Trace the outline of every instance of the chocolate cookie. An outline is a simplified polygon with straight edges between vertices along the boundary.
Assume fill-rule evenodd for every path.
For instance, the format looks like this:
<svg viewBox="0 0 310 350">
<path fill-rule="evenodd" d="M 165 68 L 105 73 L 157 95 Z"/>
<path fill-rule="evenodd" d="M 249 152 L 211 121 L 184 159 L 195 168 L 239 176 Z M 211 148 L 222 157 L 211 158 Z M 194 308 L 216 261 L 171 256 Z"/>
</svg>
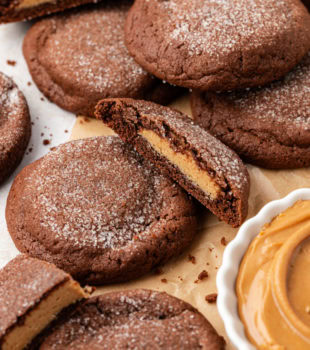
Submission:
<svg viewBox="0 0 310 350">
<path fill-rule="evenodd" d="M 162 104 L 168 103 L 179 93 L 180 89 L 163 83 L 142 69 L 129 54 L 124 43 L 124 26 L 125 18 L 131 3 L 130 1 L 115 1 L 109 0 L 96 7 L 87 7 L 44 19 L 35 24 L 26 35 L 23 50 L 31 74 L 38 87 L 46 97 L 63 108 L 78 114 L 93 116 L 95 105 L 101 98 L 110 97 L 128 97 L 149 99 Z"/>
<path fill-rule="evenodd" d="M 96 109 L 96 116 L 118 133 L 123 140 L 134 145 L 137 151 L 153 163 L 166 175 L 172 178 L 222 220 L 236 227 L 240 225 L 247 215 L 249 187 L 249 179 L 247 169 L 235 153 L 199 126 L 194 124 L 192 120 L 178 111 L 149 102 L 129 99 L 107 99 L 99 102 Z"/>
<path fill-rule="evenodd" d="M 174 349 L 181 350 L 190 349 L 221 350 L 225 348 L 225 341 L 217 333 L 210 323 L 195 309 L 190 305 L 165 293 L 148 290 L 133 290 L 122 292 L 114 292 L 91 298 L 79 305 L 72 314 L 60 320 L 39 348 L 43 350 L 52 349 L 110 349 Z"/>
<path fill-rule="evenodd" d="M 19 255 L 5 266 L 0 272 L 0 347 L 4 350 L 15 350 L 24 349 L 55 317 L 64 308 L 88 296 L 88 295 L 70 276 L 53 265 L 24 255 Z"/>
<path fill-rule="evenodd" d="M 16 22 L 19 21 L 28 20 L 50 14 L 56 12 L 60 12 L 66 9 L 78 6 L 84 4 L 93 2 L 94 4 L 100 0 L 13 0 L 0 0 L 0 23 Z"/>
<path fill-rule="evenodd" d="M 306 167 L 310 166 L 310 102 L 309 98 L 310 84 L 310 52 L 297 67 L 281 80 L 273 83 L 265 87 L 242 91 L 218 94 L 214 93 L 194 92 L 191 97 L 191 101 L 194 120 L 216 137 L 233 149 L 246 161 L 262 167 L 274 169 Z"/>
<path fill-rule="evenodd" d="M 27 102 L 15 83 L 9 78 L 0 72 L 0 182 L 4 181 L 15 169 L 18 166 L 22 159 L 29 141 L 31 133 L 31 125 Z"/>
<path fill-rule="evenodd" d="M 281 77 L 294 67 L 310 49 L 310 16 L 308 12 L 299 0 L 211 0 L 153 0 L 136 0 L 128 15 L 125 29 L 127 47 L 137 62 L 148 71 L 160 78 L 174 84 L 190 88 L 203 90 L 222 91 L 239 88 L 263 85 Z"/>
<path fill-rule="evenodd" d="M 115 136 L 84 139 L 66 143 L 39 160 L 25 168 L 16 178 L 9 194 L 6 211 L 8 229 L 18 249 L 31 255 L 56 264 L 83 283 L 102 284 L 129 280 L 142 275 L 181 252 L 190 243 L 196 232 L 196 220 L 194 204 L 181 188 L 162 175 L 131 148 Z"/>
</svg>

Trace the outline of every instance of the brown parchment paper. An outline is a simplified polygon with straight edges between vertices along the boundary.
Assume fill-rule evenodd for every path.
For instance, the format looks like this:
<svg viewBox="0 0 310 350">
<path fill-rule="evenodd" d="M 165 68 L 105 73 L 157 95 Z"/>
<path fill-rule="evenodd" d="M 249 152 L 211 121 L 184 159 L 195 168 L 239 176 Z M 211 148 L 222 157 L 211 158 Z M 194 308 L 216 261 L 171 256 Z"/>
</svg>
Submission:
<svg viewBox="0 0 310 350">
<path fill-rule="evenodd" d="M 146 288 L 163 291 L 189 302 L 205 315 L 219 333 L 225 337 L 227 342 L 227 349 L 234 349 L 227 337 L 215 303 L 209 304 L 205 299 L 206 295 L 217 292 L 216 287 L 216 274 L 222 260 L 222 255 L 225 248 L 222 241 L 223 236 L 228 243 L 234 238 L 238 230 L 232 228 L 226 224 L 221 222 L 206 209 L 199 217 L 200 229 L 190 247 L 179 257 L 162 266 L 161 271 L 153 273 L 131 282 L 101 287 L 96 290 L 98 294 L 121 289 Z M 255 215 L 263 205 L 272 200 L 280 198 L 297 188 L 310 187 L 310 168 L 293 170 L 271 171 L 248 165 L 251 181 L 251 186 L 249 202 L 249 218 Z M 113 134 L 112 130 L 104 126 L 102 122 L 93 119 L 78 117 L 72 132 L 71 139 L 76 139 L 96 136 Z M 191 113 L 188 96 L 185 96 L 170 105 L 191 116 Z M 203 270 L 207 270 L 209 277 L 197 282 L 198 276 Z M 189 259 L 189 255 L 195 258 Z"/>
</svg>

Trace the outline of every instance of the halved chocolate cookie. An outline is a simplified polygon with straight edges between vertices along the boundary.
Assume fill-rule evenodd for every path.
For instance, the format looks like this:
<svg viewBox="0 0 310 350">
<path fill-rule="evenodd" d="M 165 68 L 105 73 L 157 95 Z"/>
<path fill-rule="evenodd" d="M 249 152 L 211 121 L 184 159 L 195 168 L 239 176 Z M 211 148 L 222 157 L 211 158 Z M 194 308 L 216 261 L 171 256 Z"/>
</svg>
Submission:
<svg viewBox="0 0 310 350">
<path fill-rule="evenodd" d="M 2 73 L 0 71 L 0 183 L 6 179 L 15 169 L 18 166 L 22 159 L 29 141 L 31 133 L 31 125 L 27 102 L 26 101 L 22 93 L 13 81 Z"/>
<path fill-rule="evenodd" d="M 52 321 L 61 310 L 81 299 L 88 297 L 88 294 L 66 273 L 60 270 L 53 265 L 24 255 L 19 255 L 5 266 L 0 272 L 0 347 L 4 350 L 22 350 Z"/>
<path fill-rule="evenodd" d="M 179 254 L 189 245 L 196 232 L 196 211 L 193 201 L 177 184 L 160 174 L 158 170 L 142 158 L 131 146 L 124 143 L 116 136 L 92 138 L 69 142 L 58 147 L 39 160 L 28 166 L 16 177 L 8 197 L 6 212 L 8 229 L 18 249 L 32 256 L 54 263 L 83 283 L 102 284 L 124 281 L 139 277 L 170 258 Z"/>
<path fill-rule="evenodd" d="M 31 74 L 36 84 L 46 97 L 61 107 L 77 114 L 92 116 L 97 102 L 101 99 L 107 97 L 124 97 L 141 98 L 154 101 L 163 104 L 167 104 L 179 94 L 180 89 L 163 83 L 142 69 L 129 54 L 124 44 L 124 23 L 131 1 L 125 0 L 106 0 L 96 7 L 90 6 L 46 18 L 36 23 L 25 36 L 23 50 Z"/>
<path fill-rule="evenodd" d="M 78 6 L 84 4 L 93 2 L 94 3 L 100 0 L 13 0 L 0 0 L 0 23 L 4 23 L 21 21 L 28 20 L 38 17 L 51 14 L 51 13 L 64 11 L 66 9 Z"/>
<path fill-rule="evenodd" d="M 164 0 L 136 0 L 128 15 L 125 29 L 127 47 L 134 58 L 142 67 L 159 78 L 174 84 L 190 88 L 208 91 L 224 91 L 262 85 L 278 79 L 290 71 L 310 49 L 310 15 L 300 0 Z"/>
<path fill-rule="evenodd" d="M 223 350 L 225 346 L 225 341 L 205 318 L 195 308 L 183 301 L 162 292 L 147 290 L 133 290 L 122 292 L 114 292 L 89 299 L 85 302 L 81 302 L 70 315 L 64 316 L 54 327 L 38 348 L 42 350 L 53 349 L 140 349 L 199 350 Z"/>
<path fill-rule="evenodd" d="M 178 111 L 149 102 L 129 99 L 107 99 L 99 102 L 96 109 L 96 116 L 118 133 L 123 140 L 133 145 L 137 151 L 159 168 L 164 174 L 171 177 L 222 220 L 236 227 L 240 225 L 247 215 L 249 187 L 249 177 L 246 167 L 235 153 L 199 126 L 194 124 L 190 118 Z"/>
<path fill-rule="evenodd" d="M 233 149 L 246 161 L 262 167 L 274 169 L 310 167 L 310 56 L 310 52 L 296 68 L 281 80 L 273 83 L 265 87 L 221 94 L 200 92 L 196 91 L 192 93 L 191 101 L 194 120 L 213 135 Z"/>
</svg>

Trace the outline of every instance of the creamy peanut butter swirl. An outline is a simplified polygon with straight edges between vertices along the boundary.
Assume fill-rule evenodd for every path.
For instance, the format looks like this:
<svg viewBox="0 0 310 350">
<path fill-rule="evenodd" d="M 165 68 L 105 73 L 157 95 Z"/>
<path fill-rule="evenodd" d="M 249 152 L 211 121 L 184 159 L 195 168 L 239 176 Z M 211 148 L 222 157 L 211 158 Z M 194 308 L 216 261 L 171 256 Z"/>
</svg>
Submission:
<svg viewBox="0 0 310 350">
<path fill-rule="evenodd" d="M 258 236 L 254 239 L 244 257 L 240 267 L 236 288 L 238 299 L 238 305 L 240 317 L 244 324 L 247 336 L 258 349 L 287 350 L 301 350 L 310 349 L 310 201 L 297 201 L 295 205 L 278 215 L 271 223 L 266 224 Z"/>
</svg>

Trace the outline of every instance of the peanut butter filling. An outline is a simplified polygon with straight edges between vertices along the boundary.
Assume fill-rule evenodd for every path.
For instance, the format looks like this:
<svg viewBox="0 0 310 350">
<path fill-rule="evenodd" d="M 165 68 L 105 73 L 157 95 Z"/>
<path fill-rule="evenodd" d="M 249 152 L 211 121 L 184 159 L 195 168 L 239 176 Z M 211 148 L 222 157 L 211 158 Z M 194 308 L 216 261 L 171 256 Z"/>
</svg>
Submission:
<svg viewBox="0 0 310 350">
<path fill-rule="evenodd" d="M 238 299 L 238 305 L 240 317 L 244 324 L 246 333 L 249 339 L 258 349 L 295 350 L 301 350 L 310 349 L 310 280 L 309 276 L 310 260 L 310 201 L 298 201 L 295 205 L 278 215 L 271 223 L 266 225 L 260 233 L 253 241 L 244 257 L 240 267 L 236 288 Z"/>
<path fill-rule="evenodd" d="M 153 149 L 166 158 L 182 172 L 185 176 L 213 199 L 216 199 L 218 195 L 221 190 L 219 185 L 214 181 L 208 173 L 199 167 L 189 152 L 184 153 L 176 152 L 173 150 L 168 141 L 159 136 L 154 132 L 150 130 L 143 129 L 138 133 L 145 139 L 146 139 Z"/>
<path fill-rule="evenodd" d="M 57 1 L 53 0 L 21 0 L 17 7 L 18 10 L 20 10 L 32 7 L 38 6 L 42 4 L 49 3 L 54 3 Z"/>
<path fill-rule="evenodd" d="M 5 337 L 3 341 L 2 348 L 4 350 L 22 350 L 27 345 L 52 321 L 61 310 L 81 299 L 87 297 L 87 295 L 77 282 L 71 279 L 52 291 L 33 309 L 25 316 L 25 320 L 21 324 L 17 324 Z"/>
</svg>

